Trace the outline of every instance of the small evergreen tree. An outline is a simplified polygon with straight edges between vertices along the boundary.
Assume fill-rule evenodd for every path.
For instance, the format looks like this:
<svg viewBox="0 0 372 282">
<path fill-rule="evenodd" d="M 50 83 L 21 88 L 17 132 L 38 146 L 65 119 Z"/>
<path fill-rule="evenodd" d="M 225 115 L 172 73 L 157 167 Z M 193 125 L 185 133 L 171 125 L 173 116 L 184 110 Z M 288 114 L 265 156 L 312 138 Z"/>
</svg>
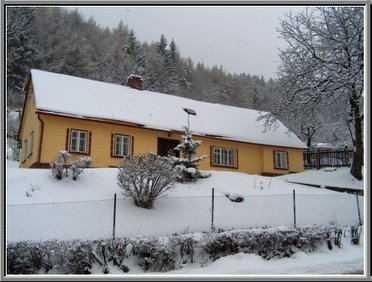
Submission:
<svg viewBox="0 0 372 282">
<path fill-rule="evenodd" d="M 202 173 L 198 170 L 198 163 L 208 157 L 204 154 L 201 158 L 196 156 L 196 150 L 203 142 L 199 140 L 193 140 L 191 132 L 188 126 L 184 126 L 185 131 L 182 137 L 182 142 L 173 150 L 179 151 L 183 156 L 179 158 L 177 157 L 172 157 L 172 161 L 173 160 L 177 168 L 181 171 L 182 175 L 180 179 L 182 181 L 190 181 L 199 178 L 204 178 L 210 176 Z"/>
</svg>

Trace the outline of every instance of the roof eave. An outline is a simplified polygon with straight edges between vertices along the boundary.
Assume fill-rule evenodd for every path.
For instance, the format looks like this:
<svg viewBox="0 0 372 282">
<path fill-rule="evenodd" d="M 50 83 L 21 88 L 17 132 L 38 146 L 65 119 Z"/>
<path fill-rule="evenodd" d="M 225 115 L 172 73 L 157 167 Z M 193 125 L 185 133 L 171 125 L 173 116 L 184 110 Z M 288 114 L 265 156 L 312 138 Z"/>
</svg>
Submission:
<svg viewBox="0 0 372 282">
<path fill-rule="evenodd" d="M 48 115 L 59 116 L 63 117 L 80 119 L 100 122 L 117 124 L 143 128 L 162 131 L 167 132 L 172 132 L 180 134 L 184 133 L 176 129 L 166 129 L 158 127 L 150 126 L 143 124 L 135 123 L 122 120 L 118 120 L 101 118 L 87 116 L 70 114 L 42 109 L 36 109 L 36 113 Z M 257 143 L 244 140 L 237 139 L 232 137 L 199 133 L 194 132 L 193 135 L 201 137 L 237 142 L 248 144 L 261 145 L 280 147 L 287 148 L 302 149 L 306 149 L 307 147 L 285 145 L 279 144 Z"/>
</svg>

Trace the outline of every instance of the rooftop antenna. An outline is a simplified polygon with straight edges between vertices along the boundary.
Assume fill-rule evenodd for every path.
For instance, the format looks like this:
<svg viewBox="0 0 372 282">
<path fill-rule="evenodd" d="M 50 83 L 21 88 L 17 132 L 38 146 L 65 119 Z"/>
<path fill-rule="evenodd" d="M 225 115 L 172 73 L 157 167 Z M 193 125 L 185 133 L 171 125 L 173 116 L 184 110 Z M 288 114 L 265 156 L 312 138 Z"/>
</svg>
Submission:
<svg viewBox="0 0 372 282">
<path fill-rule="evenodd" d="M 196 115 L 196 112 L 194 110 L 187 108 L 183 108 L 183 110 L 187 113 L 188 121 L 188 129 L 190 129 L 190 125 L 189 118 L 190 115 Z"/>
</svg>

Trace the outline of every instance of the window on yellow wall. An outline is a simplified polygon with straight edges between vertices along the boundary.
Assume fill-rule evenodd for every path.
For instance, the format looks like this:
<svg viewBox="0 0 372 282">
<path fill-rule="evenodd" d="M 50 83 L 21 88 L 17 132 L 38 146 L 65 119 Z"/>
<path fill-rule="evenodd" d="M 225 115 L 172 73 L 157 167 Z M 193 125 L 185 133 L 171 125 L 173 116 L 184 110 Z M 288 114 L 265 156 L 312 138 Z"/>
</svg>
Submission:
<svg viewBox="0 0 372 282">
<path fill-rule="evenodd" d="M 274 168 L 277 169 L 288 169 L 288 152 L 284 151 L 274 151 Z"/>
<path fill-rule="evenodd" d="M 235 149 L 227 148 L 213 147 L 212 150 L 212 165 L 217 166 L 232 167 L 236 168 L 237 166 L 237 150 Z"/>
<path fill-rule="evenodd" d="M 26 139 L 23 144 L 23 148 L 22 149 L 23 151 L 22 156 L 22 160 L 25 161 L 26 161 L 27 157 L 27 139 Z"/>
<path fill-rule="evenodd" d="M 114 138 L 113 155 L 117 157 L 121 157 L 128 156 L 131 154 L 131 138 L 130 136 L 115 134 Z"/>
<path fill-rule="evenodd" d="M 28 156 L 31 156 L 33 153 L 33 149 L 34 137 L 34 133 L 32 132 L 29 136 L 29 141 Z"/>
<path fill-rule="evenodd" d="M 70 151 L 72 152 L 83 153 L 87 153 L 87 139 L 88 135 L 87 131 L 77 130 L 72 129 L 71 131 L 70 140 Z"/>
</svg>

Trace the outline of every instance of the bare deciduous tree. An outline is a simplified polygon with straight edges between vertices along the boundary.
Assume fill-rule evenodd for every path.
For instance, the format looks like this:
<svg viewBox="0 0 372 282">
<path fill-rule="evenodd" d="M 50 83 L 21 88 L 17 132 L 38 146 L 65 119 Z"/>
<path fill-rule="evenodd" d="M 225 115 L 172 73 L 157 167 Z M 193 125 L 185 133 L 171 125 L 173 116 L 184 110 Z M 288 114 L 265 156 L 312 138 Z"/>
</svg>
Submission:
<svg viewBox="0 0 372 282">
<path fill-rule="evenodd" d="M 270 108 L 271 114 L 263 114 L 260 118 L 265 119 L 267 126 L 275 126 L 277 116 L 284 112 L 288 119 L 298 120 L 299 116 L 310 108 L 316 108 L 320 106 L 330 105 L 336 102 L 348 105 L 349 118 L 348 122 L 355 152 L 351 170 L 352 175 L 358 179 L 362 179 L 363 153 L 363 129 L 364 56 L 364 16 L 362 7 L 323 7 L 314 9 L 307 9 L 295 16 L 289 15 L 287 19 L 281 22 L 280 37 L 287 41 L 288 47 L 280 51 L 281 65 L 279 69 L 279 85 L 280 100 Z"/>
</svg>

